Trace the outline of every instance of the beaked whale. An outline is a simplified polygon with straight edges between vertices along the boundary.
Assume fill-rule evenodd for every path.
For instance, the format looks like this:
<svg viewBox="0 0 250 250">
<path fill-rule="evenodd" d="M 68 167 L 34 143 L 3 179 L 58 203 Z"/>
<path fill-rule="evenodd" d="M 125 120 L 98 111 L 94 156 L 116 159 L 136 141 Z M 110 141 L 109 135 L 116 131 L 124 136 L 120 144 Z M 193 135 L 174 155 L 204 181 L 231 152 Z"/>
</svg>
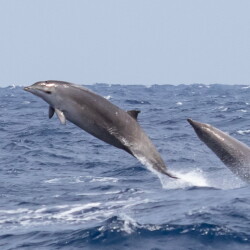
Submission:
<svg viewBox="0 0 250 250">
<path fill-rule="evenodd" d="M 229 135 L 214 127 L 208 124 L 201 123 L 190 119 L 187 120 L 193 128 L 200 139 L 202 141 L 217 155 L 220 159 L 234 174 L 238 176 L 243 180 L 250 183 L 250 148 L 245 144 L 237 140 Z"/>
<path fill-rule="evenodd" d="M 67 120 L 101 140 L 116 147 L 124 150 L 135 157 L 144 165 L 170 177 L 178 178 L 167 172 L 167 168 L 162 158 L 149 138 L 141 128 L 137 121 L 137 116 L 140 111 L 134 110 L 128 111 L 124 111 L 101 96 L 84 87 L 67 82 L 50 80 L 37 82 L 30 86 L 23 89 L 41 98 L 49 104 L 49 119 L 56 113 L 61 123 L 65 124 Z"/>
</svg>

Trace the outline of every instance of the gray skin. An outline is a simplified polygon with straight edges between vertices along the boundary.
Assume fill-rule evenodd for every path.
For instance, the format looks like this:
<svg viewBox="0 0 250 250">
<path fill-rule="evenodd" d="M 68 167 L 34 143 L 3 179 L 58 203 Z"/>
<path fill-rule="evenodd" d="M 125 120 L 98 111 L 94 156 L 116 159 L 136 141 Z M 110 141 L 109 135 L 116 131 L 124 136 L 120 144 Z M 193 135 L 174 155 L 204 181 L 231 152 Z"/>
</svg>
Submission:
<svg viewBox="0 0 250 250">
<path fill-rule="evenodd" d="M 246 182 L 250 182 L 250 149 L 248 146 L 216 128 L 208 124 L 202 123 L 188 119 L 188 121 L 192 126 L 200 139 L 202 141 L 211 149 L 230 170 L 236 175 Z"/>
<path fill-rule="evenodd" d="M 143 164 L 161 173 L 176 179 L 173 175 L 167 172 L 167 168 L 162 158 L 151 141 L 139 125 L 137 121 L 137 116 L 139 111 L 134 110 L 126 112 L 113 104 L 101 96 L 94 93 L 86 88 L 71 83 L 60 81 L 40 81 L 42 82 L 37 82 L 30 86 L 23 89 L 41 98 L 49 104 L 49 118 L 51 118 L 55 111 L 62 124 L 65 124 L 67 120 L 99 139 L 116 147 L 124 150 L 138 159 Z"/>
</svg>

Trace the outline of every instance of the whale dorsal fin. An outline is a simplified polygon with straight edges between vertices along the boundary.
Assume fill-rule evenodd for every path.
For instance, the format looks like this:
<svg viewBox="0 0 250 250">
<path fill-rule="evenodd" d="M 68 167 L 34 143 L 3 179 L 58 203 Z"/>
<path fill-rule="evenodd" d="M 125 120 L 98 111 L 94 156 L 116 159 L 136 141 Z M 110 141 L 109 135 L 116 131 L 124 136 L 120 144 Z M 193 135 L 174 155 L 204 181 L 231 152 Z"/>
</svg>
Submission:
<svg viewBox="0 0 250 250">
<path fill-rule="evenodd" d="M 66 119 L 63 112 L 58 109 L 55 109 L 55 111 L 61 123 L 61 124 L 65 125 L 66 123 Z"/>
<path fill-rule="evenodd" d="M 55 110 L 52 106 L 49 106 L 49 119 L 51 119 L 53 117 Z"/>
<path fill-rule="evenodd" d="M 136 120 L 137 120 L 138 114 L 142 111 L 138 110 L 130 110 L 126 112 L 130 115 L 130 116 Z"/>
</svg>

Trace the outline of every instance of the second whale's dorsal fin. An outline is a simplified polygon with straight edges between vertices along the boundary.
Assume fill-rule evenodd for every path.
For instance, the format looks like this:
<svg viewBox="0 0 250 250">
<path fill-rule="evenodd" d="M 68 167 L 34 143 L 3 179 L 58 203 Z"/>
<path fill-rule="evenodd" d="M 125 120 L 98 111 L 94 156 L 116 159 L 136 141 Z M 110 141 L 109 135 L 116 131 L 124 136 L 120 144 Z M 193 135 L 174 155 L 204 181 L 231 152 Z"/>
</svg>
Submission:
<svg viewBox="0 0 250 250">
<path fill-rule="evenodd" d="M 136 120 L 137 120 L 138 114 L 142 111 L 138 110 L 131 110 L 127 111 L 128 114 Z"/>
<path fill-rule="evenodd" d="M 59 120 L 60 120 L 61 124 L 65 125 L 66 123 L 66 119 L 64 113 L 58 109 L 55 109 L 55 111 L 57 115 Z"/>
<path fill-rule="evenodd" d="M 49 114 L 48 112 L 49 116 L 49 120 L 50 119 L 53 117 L 55 110 L 52 106 L 49 106 Z"/>
</svg>

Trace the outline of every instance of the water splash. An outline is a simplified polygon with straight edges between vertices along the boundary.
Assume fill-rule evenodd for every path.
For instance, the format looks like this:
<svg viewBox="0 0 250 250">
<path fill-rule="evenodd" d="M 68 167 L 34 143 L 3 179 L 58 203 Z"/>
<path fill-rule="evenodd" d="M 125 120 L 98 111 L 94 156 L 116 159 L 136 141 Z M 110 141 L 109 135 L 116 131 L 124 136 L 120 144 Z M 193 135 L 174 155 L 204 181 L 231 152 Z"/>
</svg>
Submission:
<svg viewBox="0 0 250 250">
<path fill-rule="evenodd" d="M 196 169 L 186 173 L 179 171 L 172 172 L 173 174 L 174 175 L 178 177 L 180 179 L 171 179 L 168 177 L 158 174 L 158 178 L 159 177 L 163 188 L 166 189 L 175 189 L 191 187 L 208 187 L 210 186 L 204 174 L 200 169 Z"/>
<path fill-rule="evenodd" d="M 152 165 L 145 157 L 138 155 L 136 155 L 137 159 L 144 165 L 153 173 L 158 176 L 164 189 L 174 189 L 190 187 L 196 186 L 197 187 L 208 187 L 209 185 L 201 170 L 199 169 L 193 170 L 189 172 L 184 172 L 178 171 L 180 172 L 175 172 L 171 171 L 171 175 L 172 174 L 180 179 L 174 179 L 160 173 L 154 169 Z"/>
<path fill-rule="evenodd" d="M 242 180 L 235 176 L 230 173 L 222 175 L 217 173 L 216 175 L 209 173 L 211 174 L 204 173 L 201 169 L 197 169 L 187 172 L 178 171 L 172 172 L 174 176 L 175 175 L 180 179 L 172 179 L 166 176 L 159 174 L 160 173 L 157 174 L 161 182 L 163 188 L 166 189 L 182 189 L 192 187 L 204 187 L 218 189 L 227 190 L 240 188 L 246 186 L 246 183 L 242 181 Z"/>
</svg>

